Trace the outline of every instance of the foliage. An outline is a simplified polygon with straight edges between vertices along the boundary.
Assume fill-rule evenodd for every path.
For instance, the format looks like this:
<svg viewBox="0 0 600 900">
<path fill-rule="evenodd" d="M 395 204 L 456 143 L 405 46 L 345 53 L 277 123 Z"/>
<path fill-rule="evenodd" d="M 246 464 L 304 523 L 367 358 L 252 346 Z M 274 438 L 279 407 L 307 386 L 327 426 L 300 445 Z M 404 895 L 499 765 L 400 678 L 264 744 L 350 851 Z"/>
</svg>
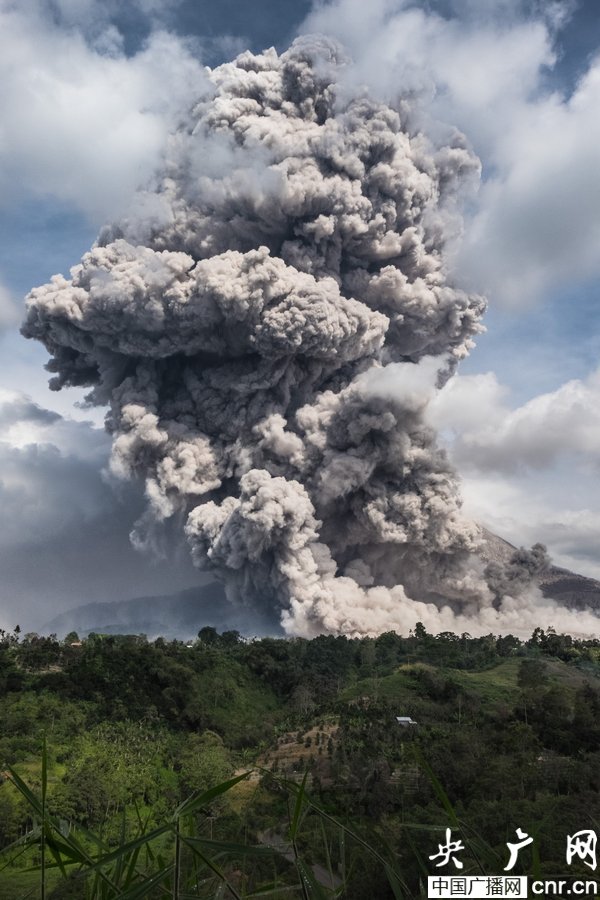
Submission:
<svg viewBox="0 0 600 900">
<path fill-rule="evenodd" d="M 47 897 L 171 896 L 249 896 L 271 884 L 271 896 L 372 898 L 418 895 L 428 858 L 446 827 L 459 827 L 466 848 L 465 871 L 502 870 L 506 846 L 518 826 L 535 835 L 539 862 L 525 855 L 523 865 L 554 873 L 564 867 L 564 835 L 597 825 L 600 785 L 600 642 L 536 630 L 528 642 L 509 636 L 430 635 L 421 625 L 408 638 L 389 633 L 364 641 L 330 636 L 305 639 L 244 641 L 237 633 L 204 628 L 192 644 L 131 636 L 47 637 L 0 633 L 0 849 L 0 897 L 13 899 L 39 886 L 43 866 Z M 419 725 L 400 728 L 395 716 L 411 716 Z"/>
</svg>

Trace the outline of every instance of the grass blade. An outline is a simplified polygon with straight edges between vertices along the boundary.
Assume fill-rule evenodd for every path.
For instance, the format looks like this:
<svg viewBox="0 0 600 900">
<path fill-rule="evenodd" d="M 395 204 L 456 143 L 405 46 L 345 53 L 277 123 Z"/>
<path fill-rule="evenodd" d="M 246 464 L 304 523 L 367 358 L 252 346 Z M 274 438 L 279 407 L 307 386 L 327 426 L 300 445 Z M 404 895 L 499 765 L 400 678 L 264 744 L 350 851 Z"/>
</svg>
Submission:
<svg viewBox="0 0 600 900">
<path fill-rule="evenodd" d="M 320 885 L 310 867 L 305 864 L 303 860 L 298 857 L 295 861 L 305 896 L 311 900 L 328 900 L 328 892 L 326 893 L 323 887 Z"/>
<path fill-rule="evenodd" d="M 45 900 L 46 896 L 46 834 L 47 830 L 46 815 L 47 772 L 47 750 L 46 737 L 44 734 L 42 748 L 41 785 L 41 804 L 42 816 L 40 845 L 41 859 L 41 900 Z"/>
<path fill-rule="evenodd" d="M 248 778 L 251 772 L 246 772 L 199 794 L 194 794 L 177 807 L 172 818 L 175 822 L 179 817 L 191 813 L 204 806 L 207 806 L 213 800 L 227 792 L 238 783 Z"/>
<path fill-rule="evenodd" d="M 291 840 L 293 844 L 296 839 L 302 815 L 306 790 L 306 782 L 308 774 L 308 770 L 305 770 L 303 778 L 298 790 L 292 818 L 289 829 L 290 840 Z"/>
</svg>

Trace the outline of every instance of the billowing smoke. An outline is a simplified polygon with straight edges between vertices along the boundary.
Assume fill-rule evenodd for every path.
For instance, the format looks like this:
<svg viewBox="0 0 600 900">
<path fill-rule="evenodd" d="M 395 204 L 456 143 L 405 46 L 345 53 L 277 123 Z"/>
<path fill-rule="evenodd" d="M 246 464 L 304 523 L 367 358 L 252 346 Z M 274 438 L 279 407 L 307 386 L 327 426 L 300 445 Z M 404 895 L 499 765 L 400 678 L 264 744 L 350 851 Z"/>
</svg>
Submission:
<svg viewBox="0 0 600 900">
<path fill-rule="evenodd" d="M 490 562 L 486 567 L 484 572 L 487 584 L 492 591 L 498 604 L 508 595 L 517 597 L 530 588 L 538 579 L 542 575 L 548 572 L 551 562 L 543 544 L 535 543 L 530 551 L 520 547 L 504 564 L 494 561 Z"/>
<path fill-rule="evenodd" d="M 222 577 L 232 599 L 279 609 L 287 632 L 306 635 L 327 631 L 360 634 L 412 627 L 418 620 L 448 628 L 486 610 L 492 621 L 502 614 L 501 572 L 492 572 L 492 588 L 471 558 L 479 540 L 477 527 L 461 518 L 457 480 L 424 417 L 427 394 L 413 388 L 417 371 L 439 386 L 471 347 L 485 304 L 452 285 L 447 273 L 446 248 L 460 227 L 456 206 L 464 182 L 478 176 L 479 165 L 458 133 L 447 146 L 434 146 L 411 128 L 405 100 L 395 110 L 364 96 L 348 96 L 342 80 L 347 61 L 339 47 L 322 38 L 303 38 L 280 56 L 272 49 L 259 56 L 248 52 L 208 73 L 212 91 L 202 96 L 172 140 L 165 165 L 152 188 L 140 193 L 129 218 L 106 229 L 67 280 L 60 276 L 30 293 L 24 335 L 43 341 L 51 355 L 52 387 L 88 385 L 90 402 L 110 406 L 106 424 L 114 437 L 112 471 L 145 480 L 148 510 L 133 532 L 137 543 L 153 543 L 158 522 L 179 517 L 196 563 Z M 380 389 L 378 379 L 391 364 L 398 385 L 393 392 Z M 506 589 L 530 583 L 514 572 L 505 575 Z"/>
</svg>

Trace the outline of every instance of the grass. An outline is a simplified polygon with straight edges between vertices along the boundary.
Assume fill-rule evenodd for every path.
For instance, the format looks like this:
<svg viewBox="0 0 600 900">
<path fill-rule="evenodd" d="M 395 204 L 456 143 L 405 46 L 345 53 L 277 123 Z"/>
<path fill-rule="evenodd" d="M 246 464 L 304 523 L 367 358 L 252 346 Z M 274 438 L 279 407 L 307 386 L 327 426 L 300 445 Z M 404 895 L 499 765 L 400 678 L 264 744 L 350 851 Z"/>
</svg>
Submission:
<svg viewBox="0 0 600 900">
<path fill-rule="evenodd" d="M 497 708 L 513 704 L 518 693 L 517 677 L 521 660 L 515 658 L 504 661 L 493 668 L 478 672 L 456 670 L 452 672 L 453 678 L 469 693 L 475 693 L 486 706 Z"/>
<path fill-rule="evenodd" d="M 38 871 L 29 871 L 12 868 L 0 871 L 0 900 L 24 900 L 28 898 L 37 900 L 39 893 L 40 876 Z M 47 873 L 46 882 L 48 893 L 61 881 L 61 873 L 56 870 Z"/>
<path fill-rule="evenodd" d="M 519 695 L 518 674 L 523 657 L 515 657 L 505 660 L 493 667 L 479 671 L 449 668 L 438 668 L 424 663 L 404 664 L 390 675 L 362 679 L 342 693 L 341 700 L 356 701 L 361 698 L 382 699 L 396 706 L 399 715 L 414 713 L 417 703 L 419 716 L 426 721 L 435 721 L 439 714 L 439 703 L 429 699 L 426 688 L 419 677 L 419 672 L 441 681 L 449 679 L 461 688 L 465 695 L 475 698 L 487 709 L 494 711 L 513 706 Z M 559 660 L 544 660 L 549 681 L 547 685 L 559 684 L 565 687 L 570 695 L 586 681 L 600 687 L 600 679 L 576 669 Z"/>
<path fill-rule="evenodd" d="M 409 699 L 411 695 L 414 695 L 417 687 L 413 673 L 417 667 L 436 672 L 441 671 L 429 665 L 420 663 L 416 665 L 410 664 L 400 666 L 393 674 L 382 677 L 378 676 L 361 679 L 341 693 L 340 699 L 344 701 L 358 700 L 362 697 L 379 697 L 391 700 Z"/>
<path fill-rule="evenodd" d="M 78 900 L 136 900 L 161 898 L 210 900 L 219 897 L 240 900 L 258 896 L 277 898 L 298 897 L 304 900 L 323 900 L 343 895 L 345 876 L 333 872 L 329 848 L 330 832 L 335 831 L 341 844 L 353 842 L 372 856 L 385 874 L 394 898 L 404 900 L 407 890 L 394 866 L 394 857 L 374 847 L 358 834 L 318 806 L 306 793 L 306 774 L 300 784 L 263 772 L 287 798 L 289 819 L 282 846 L 232 842 L 208 838 L 199 827 L 199 814 L 206 813 L 213 803 L 249 779 L 251 772 L 245 772 L 202 793 L 197 792 L 180 804 L 161 825 L 150 830 L 140 815 L 138 833 L 127 841 L 124 832 L 121 843 L 115 850 L 107 847 L 102 839 L 76 823 L 60 820 L 51 815 L 46 807 L 47 757 L 45 742 L 42 751 L 40 788 L 31 788 L 15 770 L 8 767 L 8 778 L 28 807 L 33 826 L 25 836 L 0 853 L 0 881 L 6 900 L 46 899 L 59 881 L 75 874 L 78 878 Z M 321 822 L 323 835 L 322 863 L 316 864 L 306 856 L 303 841 L 304 821 L 312 816 Z M 27 870 L 15 868 L 14 860 L 30 864 Z M 264 875 L 272 871 L 276 878 L 269 883 Z"/>
</svg>

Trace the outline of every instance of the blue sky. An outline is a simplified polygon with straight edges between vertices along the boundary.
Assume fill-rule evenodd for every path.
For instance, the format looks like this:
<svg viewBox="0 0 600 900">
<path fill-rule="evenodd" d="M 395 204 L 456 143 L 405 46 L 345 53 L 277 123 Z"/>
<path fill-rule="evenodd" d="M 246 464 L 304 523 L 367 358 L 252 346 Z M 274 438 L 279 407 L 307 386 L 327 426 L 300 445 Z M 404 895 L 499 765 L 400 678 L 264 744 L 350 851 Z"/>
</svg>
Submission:
<svg viewBox="0 0 600 900">
<path fill-rule="evenodd" d="M 216 66 L 244 49 L 285 48 L 296 34 L 319 30 L 342 40 L 354 59 L 352 78 L 386 101 L 409 89 L 415 92 L 424 130 L 454 125 L 464 132 L 482 161 L 482 183 L 465 202 L 464 235 L 452 258 L 457 280 L 488 295 L 487 331 L 430 412 L 463 478 L 466 511 L 514 543 L 547 542 L 556 561 L 599 578 L 600 334 L 597 311 L 600 282 L 600 182 L 597 163 L 600 134 L 600 12 L 595 1 L 546 3 L 494 0 L 281 2 L 136 0 L 126 6 L 107 0 L 0 0 L 0 75 L 0 350 L 0 626 L 39 627 L 57 611 L 91 600 L 107 600 L 186 587 L 198 579 L 188 562 L 172 547 L 159 563 L 140 556 L 126 542 L 139 502 L 134 488 L 115 493 L 102 477 L 110 443 L 100 428 L 102 413 L 74 406 L 82 397 L 72 390 L 59 395 L 48 391 L 44 351 L 17 334 L 25 293 L 76 263 L 104 224 L 124 212 L 135 190 L 159 162 L 165 139 L 201 82 L 204 65 Z"/>
</svg>

